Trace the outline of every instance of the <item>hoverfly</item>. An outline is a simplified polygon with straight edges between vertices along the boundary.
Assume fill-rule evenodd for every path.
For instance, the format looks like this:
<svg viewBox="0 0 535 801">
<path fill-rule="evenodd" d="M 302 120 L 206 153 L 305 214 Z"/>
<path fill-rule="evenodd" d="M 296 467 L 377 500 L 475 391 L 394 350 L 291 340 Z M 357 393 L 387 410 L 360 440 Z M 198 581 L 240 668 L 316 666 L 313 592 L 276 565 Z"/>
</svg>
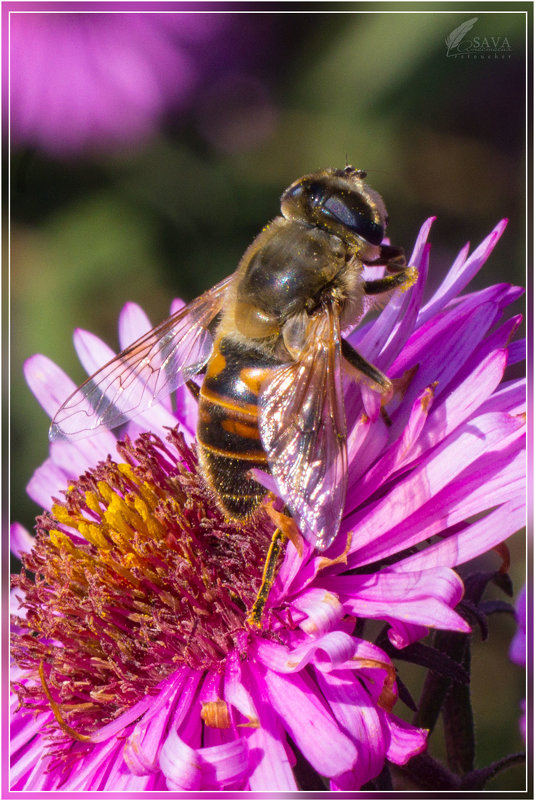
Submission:
<svg viewBox="0 0 535 801">
<path fill-rule="evenodd" d="M 248 519 L 263 503 L 267 492 L 251 472 L 254 468 L 271 473 L 290 516 L 285 518 L 321 551 L 329 546 L 338 532 L 343 512 L 347 482 L 346 426 L 341 375 L 345 368 L 388 398 L 392 392 L 392 382 L 342 338 L 342 332 L 360 322 L 370 304 L 366 296 L 379 295 L 413 284 L 417 272 L 406 264 L 402 248 L 382 244 L 388 217 L 381 196 L 363 182 L 367 173 L 349 166 L 342 169 L 329 168 L 302 177 L 290 185 L 281 198 L 281 214 L 265 227 L 245 252 L 235 272 L 150 331 L 101 368 L 66 400 L 51 423 L 50 438 L 87 436 L 103 427 L 114 429 L 205 370 L 198 397 L 199 407 L 197 438 L 201 473 L 214 491 L 220 508 L 232 520 Z M 264 573 L 263 584 L 249 620 L 258 625 L 273 578 L 277 554 L 291 527 L 278 522 Z M 385 276 L 373 281 L 363 279 L 363 265 L 385 265 Z"/>
</svg>

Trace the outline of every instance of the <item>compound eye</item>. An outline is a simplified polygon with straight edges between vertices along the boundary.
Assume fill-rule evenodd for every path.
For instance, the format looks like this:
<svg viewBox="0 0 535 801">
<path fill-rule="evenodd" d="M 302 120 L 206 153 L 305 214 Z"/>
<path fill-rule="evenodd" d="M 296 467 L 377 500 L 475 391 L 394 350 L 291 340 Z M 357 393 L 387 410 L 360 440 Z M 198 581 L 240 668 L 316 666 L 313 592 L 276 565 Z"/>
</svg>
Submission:
<svg viewBox="0 0 535 801">
<path fill-rule="evenodd" d="M 357 227 L 356 232 L 373 245 L 380 245 L 384 237 L 384 230 L 382 225 L 373 221 L 373 220 L 362 219 Z"/>
<path fill-rule="evenodd" d="M 348 195 L 347 198 L 343 198 L 338 195 L 333 195 L 327 198 L 323 204 L 323 209 L 328 212 L 329 216 L 336 220 L 367 241 L 375 245 L 379 245 L 383 239 L 384 233 L 382 224 L 375 222 L 371 216 L 369 206 L 364 202 L 356 200 L 354 195 Z"/>
<path fill-rule="evenodd" d="M 324 200 L 326 191 L 325 186 L 319 183 L 313 183 L 309 185 L 308 191 L 311 209 L 321 205 Z"/>
</svg>

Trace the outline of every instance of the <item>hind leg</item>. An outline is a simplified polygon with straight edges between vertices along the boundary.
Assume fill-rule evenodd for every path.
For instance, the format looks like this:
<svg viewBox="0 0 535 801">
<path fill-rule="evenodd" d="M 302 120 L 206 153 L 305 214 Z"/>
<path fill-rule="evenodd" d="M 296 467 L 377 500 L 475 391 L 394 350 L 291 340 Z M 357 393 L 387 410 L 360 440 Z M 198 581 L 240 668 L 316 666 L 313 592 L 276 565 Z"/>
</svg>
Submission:
<svg viewBox="0 0 535 801">
<path fill-rule="evenodd" d="M 286 508 L 283 512 L 277 512 L 269 502 L 265 507 L 267 512 L 277 526 L 274 532 L 266 558 L 263 573 L 261 586 L 247 619 L 247 624 L 260 628 L 264 609 L 276 576 L 277 561 L 280 555 L 284 553 L 287 541 L 291 540 L 300 556 L 302 552 L 302 543 L 300 534 L 294 521 Z"/>
</svg>

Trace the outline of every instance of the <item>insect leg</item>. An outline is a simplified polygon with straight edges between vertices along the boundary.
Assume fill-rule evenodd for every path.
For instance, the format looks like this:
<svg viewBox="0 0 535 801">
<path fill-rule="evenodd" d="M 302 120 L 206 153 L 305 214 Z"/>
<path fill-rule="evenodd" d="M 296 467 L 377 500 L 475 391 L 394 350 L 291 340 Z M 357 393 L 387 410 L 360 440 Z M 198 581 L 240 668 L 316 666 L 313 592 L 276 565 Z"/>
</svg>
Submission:
<svg viewBox="0 0 535 801">
<path fill-rule="evenodd" d="M 187 388 L 188 388 L 192 395 L 193 395 L 194 399 L 198 401 L 201 387 L 192 380 L 188 380 L 186 383 Z"/>
<path fill-rule="evenodd" d="M 261 586 L 247 620 L 250 625 L 260 628 L 263 611 L 275 578 L 277 561 L 280 554 L 283 550 L 287 541 L 287 537 L 279 527 L 274 532 L 265 562 Z"/>
<path fill-rule="evenodd" d="M 369 266 L 381 265 L 385 265 L 389 272 L 396 272 L 404 270 L 406 266 L 406 261 L 404 249 L 398 246 L 386 245 L 380 245 L 380 256 L 373 260 L 364 260 L 364 263 Z"/>
<path fill-rule="evenodd" d="M 380 392 L 383 396 L 383 403 L 387 402 L 391 397 L 393 392 L 393 385 L 389 378 L 363 357 L 343 338 L 341 344 L 342 355 L 352 368 L 359 372 L 359 377 L 364 376 L 369 379 L 366 383 L 374 389 Z"/>
<path fill-rule="evenodd" d="M 417 279 L 418 275 L 416 268 L 412 267 L 407 267 L 398 271 L 391 275 L 376 280 L 364 282 L 364 290 L 365 294 L 370 295 L 381 294 L 392 290 L 401 287 L 405 290 L 414 284 Z"/>
<path fill-rule="evenodd" d="M 199 401 L 199 398 L 201 387 L 194 381 L 191 379 L 185 383 L 195 400 Z M 206 372 L 206 366 L 204 366 L 202 370 L 197 375 L 204 375 Z"/>
<path fill-rule="evenodd" d="M 279 556 L 284 550 L 287 541 L 290 540 L 296 549 L 297 553 L 301 558 L 303 551 L 303 542 L 297 526 L 287 506 L 281 511 L 274 509 L 273 500 L 265 503 L 265 510 L 276 525 L 266 559 L 263 573 L 261 586 L 247 620 L 250 625 L 260 627 L 264 607 L 275 578 L 277 561 Z"/>
</svg>

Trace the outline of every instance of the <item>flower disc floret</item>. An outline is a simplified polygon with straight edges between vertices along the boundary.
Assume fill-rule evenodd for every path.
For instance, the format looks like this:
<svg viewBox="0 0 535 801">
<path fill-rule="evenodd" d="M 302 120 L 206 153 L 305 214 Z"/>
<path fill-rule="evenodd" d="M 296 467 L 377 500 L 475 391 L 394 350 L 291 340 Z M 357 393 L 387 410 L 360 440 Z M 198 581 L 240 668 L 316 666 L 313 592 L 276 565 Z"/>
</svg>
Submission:
<svg viewBox="0 0 535 801">
<path fill-rule="evenodd" d="M 25 570 L 17 583 L 24 593 L 26 616 L 15 621 L 20 630 L 14 637 L 14 655 L 21 667 L 44 674 L 46 681 L 21 684 L 18 689 L 26 704 L 37 710 L 50 709 L 44 688 L 50 691 L 67 724 L 83 735 L 110 721 L 155 688 L 182 664 L 196 670 L 224 670 L 226 654 L 237 647 L 238 633 L 243 632 L 246 614 L 260 585 L 263 559 L 270 537 L 270 522 L 261 515 L 253 522 L 239 525 L 225 521 L 204 481 L 197 475 L 195 458 L 176 429 L 165 443 L 155 435 L 145 434 L 134 444 L 128 440 L 119 446 L 124 463 L 108 460 L 85 474 L 66 491 L 64 502 L 55 503 L 50 514 L 39 517 L 36 543 L 32 552 L 23 558 Z"/>
</svg>

